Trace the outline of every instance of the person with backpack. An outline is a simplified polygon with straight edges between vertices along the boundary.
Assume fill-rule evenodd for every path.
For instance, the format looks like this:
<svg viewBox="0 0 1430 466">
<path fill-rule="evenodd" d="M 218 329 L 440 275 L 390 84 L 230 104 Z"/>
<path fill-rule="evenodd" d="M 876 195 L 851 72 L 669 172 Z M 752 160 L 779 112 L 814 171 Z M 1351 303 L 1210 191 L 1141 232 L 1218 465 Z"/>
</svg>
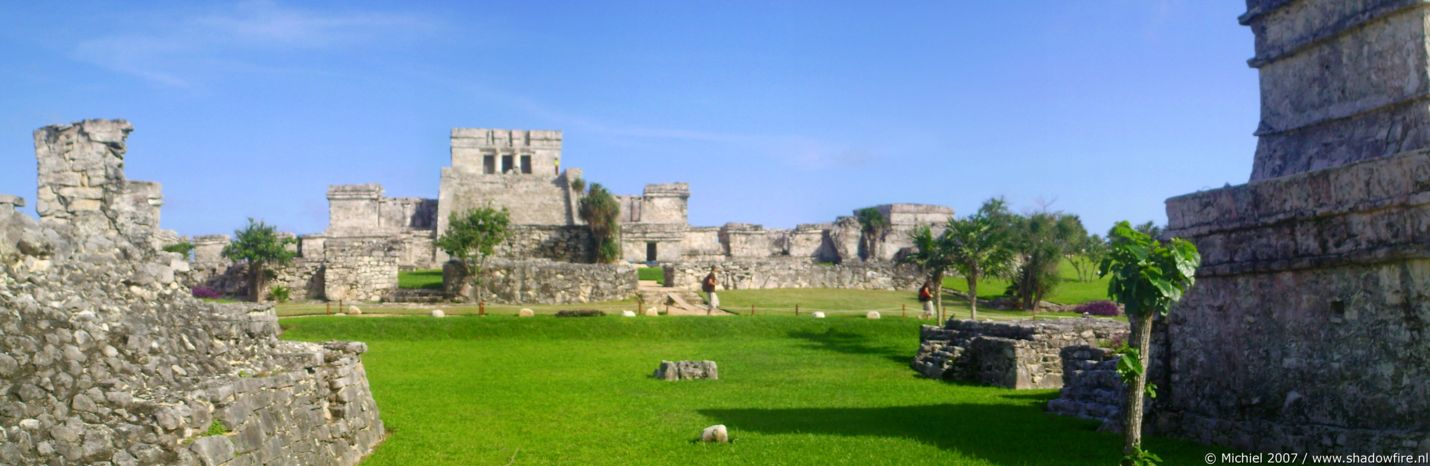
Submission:
<svg viewBox="0 0 1430 466">
<path fill-rule="evenodd" d="M 718 279 L 716 275 L 718 268 L 717 266 L 712 266 L 709 274 L 701 281 L 701 289 L 708 294 L 707 305 L 707 315 L 711 315 L 719 305 L 718 297 L 716 291 L 718 284 Z"/>
<path fill-rule="evenodd" d="M 923 311 L 919 318 L 924 319 L 928 319 L 932 318 L 937 314 L 934 305 L 931 284 L 926 280 L 918 292 L 918 298 L 923 306 Z"/>
</svg>

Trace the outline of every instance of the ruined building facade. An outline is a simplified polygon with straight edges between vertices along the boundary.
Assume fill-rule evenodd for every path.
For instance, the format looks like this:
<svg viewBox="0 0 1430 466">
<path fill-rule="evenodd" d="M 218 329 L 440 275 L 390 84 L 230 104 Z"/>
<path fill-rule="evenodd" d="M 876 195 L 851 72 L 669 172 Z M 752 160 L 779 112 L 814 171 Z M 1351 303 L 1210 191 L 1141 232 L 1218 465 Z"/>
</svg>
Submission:
<svg viewBox="0 0 1430 466">
<path fill-rule="evenodd" d="M 395 291 L 397 270 L 439 268 L 449 258 L 433 244 L 446 230 L 451 215 L 482 207 L 506 208 L 512 221 L 511 237 L 497 248 L 496 257 L 510 261 L 542 260 L 586 265 L 594 260 L 594 244 L 589 229 L 578 214 L 584 180 L 580 168 L 562 167 L 562 135 L 561 131 L 458 128 L 451 131 L 451 165 L 441 169 L 438 198 L 388 198 L 378 184 L 336 185 L 328 187 L 329 225 L 324 233 L 300 236 L 297 261 L 279 269 L 273 284 L 286 286 L 300 298 L 367 301 L 383 299 Z M 881 288 L 904 287 L 911 281 L 906 271 L 894 280 L 892 259 L 912 244 L 910 235 L 919 225 L 941 228 L 954 214 L 948 207 L 913 204 L 888 204 L 875 207 L 891 222 L 887 232 L 871 243 L 864 240 L 859 223 L 850 215 L 825 224 L 805 224 L 792 229 L 768 229 L 756 224 L 730 223 L 714 227 L 692 227 L 688 221 L 689 184 L 678 182 L 646 185 L 640 195 L 615 195 L 620 207 L 622 260 L 633 263 L 685 264 L 684 270 L 699 266 L 708 271 L 711 262 L 739 261 L 746 273 L 780 276 L 806 269 L 800 264 L 820 262 L 863 265 L 860 273 L 838 272 L 829 280 L 810 282 Z M 230 238 L 221 234 L 196 237 L 194 282 L 234 293 L 242 289 L 242 268 L 218 256 Z M 514 264 L 501 276 L 516 276 L 527 267 Z M 492 290 L 496 296 L 531 295 L 513 290 Z M 776 280 L 769 283 L 800 284 L 801 280 Z M 588 276 L 600 273 L 575 273 L 562 276 Z M 598 292 L 576 300 L 596 299 Z M 616 280 L 598 280 L 592 283 L 610 283 Z"/>
</svg>

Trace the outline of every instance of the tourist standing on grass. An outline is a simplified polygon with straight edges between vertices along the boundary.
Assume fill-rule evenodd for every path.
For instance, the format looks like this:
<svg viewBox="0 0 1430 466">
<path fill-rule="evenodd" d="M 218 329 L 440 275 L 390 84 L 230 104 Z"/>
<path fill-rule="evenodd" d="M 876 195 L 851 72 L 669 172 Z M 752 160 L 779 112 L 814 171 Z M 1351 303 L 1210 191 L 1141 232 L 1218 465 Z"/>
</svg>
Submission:
<svg viewBox="0 0 1430 466">
<path fill-rule="evenodd" d="M 702 281 L 701 288 L 708 294 L 707 305 L 707 315 L 711 315 L 719 305 L 718 297 L 716 291 L 718 280 L 715 273 L 719 270 L 717 266 L 712 266 L 710 272 Z"/>
<path fill-rule="evenodd" d="M 928 319 L 935 315 L 935 312 L 931 284 L 926 280 L 918 291 L 918 298 L 923 307 L 923 311 L 920 317 L 922 319 Z"/>
</svg>

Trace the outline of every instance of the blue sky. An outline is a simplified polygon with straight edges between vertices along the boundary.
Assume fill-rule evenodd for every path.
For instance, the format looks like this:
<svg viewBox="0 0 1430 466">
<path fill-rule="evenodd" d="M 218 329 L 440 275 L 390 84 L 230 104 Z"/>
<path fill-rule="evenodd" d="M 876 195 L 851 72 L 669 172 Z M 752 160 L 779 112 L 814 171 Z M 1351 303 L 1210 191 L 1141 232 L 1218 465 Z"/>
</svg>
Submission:
<svg viewBox="0 0 1430 466">
<path fill-rule="evenodd" d="M 829 221 L 858 207 L 889 202 L 941 203 L 967 214 L 990 196 L 1005 196 L 1018 211 L 1045 207 L 1079 214 L 1091 230 L 1102 231 L 1118 219 L 1165 221 L 1163 202 L 1167 197 L 1246 181 L 1250 171 L 1259 103 L 1250 31 L 1236 23 L 1243 1 L 1109 1 L 888 2 L 536 2 L 442 3 L 341 1 L 217 3 L 15 2 L 0 13 L 0 192 L 35 198 L 34 128 L 88 118 L 126 118 L 135 124 L 126 161 L 128 177 L 164 183 L 163 225 L 188 235 L 230 231 L 252 215 L 301 234 L 324 230 L 328 184 L 378 182 L 393 196 L 435 197 L 452 127 L 561 129 L 566 133 L 563 166 L 582 167 L 588 179 L 632 195 L 648 183 L 684 181 L 691 183 L 690 222 L 699 226 L 739 221 L 778 227 Z"/>
</svg>

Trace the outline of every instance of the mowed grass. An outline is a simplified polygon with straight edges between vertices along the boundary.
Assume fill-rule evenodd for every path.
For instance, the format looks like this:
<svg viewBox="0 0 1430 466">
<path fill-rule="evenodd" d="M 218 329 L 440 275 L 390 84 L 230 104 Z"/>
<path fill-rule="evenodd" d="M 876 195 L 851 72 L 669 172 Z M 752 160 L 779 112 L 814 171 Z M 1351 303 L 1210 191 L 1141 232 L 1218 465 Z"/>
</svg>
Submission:
<svg viewBox="0 0 1430 466">
<path fill-rule="evenodd" d="M 441 289 L 443 284 L 443 271 L 439 269 L 434 269 L 430 270 L 421 270 L 403 271 L 398 273 L 398 285 L 400 289 Z"/>
<path fill-rule="evenodd" d="M 1079 280 L 1075 269 L 1069 261 L 1065 260 L 1059 265 L 1059 274 L 1062 280 L 1050 296 L 1046 296 L 1044 300 L 1060 304 L 1080 304 L 1088 302 L 1109 299 L 1106 295 L 1110 278 L 1097 278 L 1093 272 L 1093 279 L 1084 282 Z M 1004 279 L 986 279 L 979 280 L 978 291 L 979 297 L 983 299 L 992 299 L 1003 295 L 1010 282 Z M 966 293 L 968 288 L 965 278 L 960 276 L 952 276 L 944 278 L 944 287 Z"/>
<path fill-rule="evenodd" d="M 399 317 L 372 319 L 329 317 L 283 319 L 284 338 L 315 341 L 338 339 L 366 341 L 370 350 L 363 358 L 370 383 L 390 435 L 364 465 L 503 464 L 1023 464 L 1114 465 L 1120 455 L 1120 436 L 1095 431 L 1095 423 L 1045 414 L 1042 409 L 1055 390 L 1023 391 L 953 384 L 916 377 L 907 362 L 917 349 L 917 320 L 894 319 L 765 317 L 687 318 L 521 318 L 492 316 L 447 318 Z M 649 376 L 662 359 L 712 359 L 719 363 L 721 380 L 667 383 Z M 1210 447 L 1153 437 L 1147 444 L 1170 464 L 1198 464 Z M 714 424 L 727 424 L 735 442 L 717 446 L 693 442 L 702 428 Z"/>
<path fill-rule="evenodd" d="M 857 290 L 848 289 L 762 289 L 758 290 L 732 290 L 718 292 L 721 308 L 737 314 L 748 315 L 753 311 L 756 316 L 767 315 L 780 315 L 793 316 L 797 304 L 802 316 L 815 311 L 822 311 L 828 315 L 863 316 L 869 311 L 878 311 L 884 317 L 917 317 L 922 310 L 922 305 L 917 299 L 915 291 Z M 947 293 L 942 301 L 950 318 L 970 318 L 971 312 L 967 300 Z M 1025 319 L 1034 316 L 1031 312 L 996 310 L 981 306 L 978 315 L 979 319 Z M 1040 312 L 1035 315 L 1039 318 L 1061 318 L 1082 317 L 1075 313 Z"/>
<path fill-rule="evenodd" d="M 655 281 L 658 283 L 662 283 L 664 279 L 664 269 L 661 267 L 642 267 L 638 269 L 638 279 L 644 281 Z"/>
</svg>

